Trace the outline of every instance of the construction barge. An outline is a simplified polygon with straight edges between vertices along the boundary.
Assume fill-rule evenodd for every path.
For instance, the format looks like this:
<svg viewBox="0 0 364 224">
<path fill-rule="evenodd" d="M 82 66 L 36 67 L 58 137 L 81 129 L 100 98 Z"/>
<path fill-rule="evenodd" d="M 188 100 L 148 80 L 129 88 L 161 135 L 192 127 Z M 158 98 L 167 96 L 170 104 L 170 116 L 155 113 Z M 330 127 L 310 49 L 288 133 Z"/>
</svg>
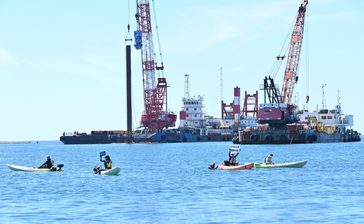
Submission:
<svg viewBox="0 0 364 224">
<path fill-rule="evenodd" d="M 267 110 L 268 105 L 261 105 L 259 120 L 258 121 L 260 124 L 253 128 L 247 128 L 240 131 L 237 137 L 234 137 L 233 142 L 239 144 L 286 144 L 309 143 L 322 143 L 345 142 L 352 142 L 361 141 L 361 134 L 351 128 L 353 125 L 353 115 L 342 114 L 340 102 L 338 104 L 333 110 L 323 109 L 311 112 L 303 111 L 293 112 L 292 118 L 284 120 L 274 119 L 270 120 L 266 117 L 264 117 L 264 110 Z M 274 104 L 270 104 L 271 108 L 270 111 L 273 111 L 273 107 L 277 107 L 280 105 Z M 279 113 L 283 108 L 279 108 Z M 293 119 L 296 123 L 291 123 Z"/>
<path fill-rule="evenodd" d="M 230 141 L 237 136 L 237 130 L 227 129 L 200 129 L 189 127 L 190 128 L 166 129 L 159 132 L 145 132 L 140 130 L 135 131 L 130 137 L 126 131 L 91 131 L 91 134 L 77 132 L 67 133 L 63 133 L 59 140 L 66 144 L 102 144 L 125 143 L 173 143 L 196 142 L 223 141 Z"/>
</svg>

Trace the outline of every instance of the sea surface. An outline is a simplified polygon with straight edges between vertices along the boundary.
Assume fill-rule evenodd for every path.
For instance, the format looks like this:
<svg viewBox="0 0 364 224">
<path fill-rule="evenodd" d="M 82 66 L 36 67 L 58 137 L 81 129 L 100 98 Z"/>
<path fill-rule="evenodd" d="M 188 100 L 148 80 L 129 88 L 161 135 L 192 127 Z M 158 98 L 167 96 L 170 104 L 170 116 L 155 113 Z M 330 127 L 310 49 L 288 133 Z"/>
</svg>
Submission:
<svg viewBox="0 0 364 224">
<path fill-rule="evenodd" d="M 229 142 L 186 143 L 166 144 L 139 144 L 83 145 L 65 145 L 57 141 L 23 144 L 0 144 L 0 223 L 267 223 L 364 223 L 364 142 L 350 143 L 284 145 L 255 145 L 243 146 L 238 158 L 239 163 L 252 162 L 262 162 L 265 156 L 273 152 L 275 162 L 283 162 L 309 160 L 304 168 L 257 169 L 240 171 L 207 170 L 208 164 L 220 162 L 228 158 Z M 43 163 L 49 153 L 55 162 L 65 164 L 63 172 L 35 173 L 11 171 L 5 164 L 11 163 L 27 166 L 37 166 Z M 102 176 L 93 174 L 92 168 L 99 164 L 99 151 L 106 151 L 111 157 L 114 166 L 119 166 L 122 170 L 119 176 Z"/>
</svg>

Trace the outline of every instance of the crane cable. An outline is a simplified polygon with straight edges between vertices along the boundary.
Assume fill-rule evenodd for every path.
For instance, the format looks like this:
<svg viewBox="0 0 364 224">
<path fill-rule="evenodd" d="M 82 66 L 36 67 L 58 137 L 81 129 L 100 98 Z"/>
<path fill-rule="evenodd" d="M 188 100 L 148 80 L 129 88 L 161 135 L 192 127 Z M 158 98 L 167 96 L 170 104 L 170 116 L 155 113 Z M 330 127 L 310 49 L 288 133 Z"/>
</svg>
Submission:
<svg viewBox="0 0 364 224">
<path fill-rule="evenodd" d="M 136 0 L 136 12 L 135 17 L 137 24 L 137 30 L 140 30 L 139 24 L 140 26 L 139 21 L 139 5 L 138 0 Z"/>
<path fill-rule="evenodd" d="M 158 74 L 159 77 L 164 77 L 163 71 L 164 67 L 162 53 L 161 49 L 161 45 L 160 41 L 158 25 L 156 13 L 154 0 L 152 0 L 152 4 L 154 17 L 156 30 L 157 39 L 159 54 L 161 65 L 161 69 L 156 69 L 159 71 Z M 154 53 L 156 57 L 156 53 L 154 51 Z"/>
<path fill-rule="evenodd" d="M 294 17 L 289 30 L 288 31 L 283 44 L 280 50 L 278 55 L 276 56 L 276 60 L 274 61 L 272 66 L 268 74 L 270 76 L 274 79 L 278 73 L 281 66 L 283 62 L 283 60 L 286 56 L 281 54 L 283 52 L 287 53 L 289 49 L 289 44 L 287 44 L 287 41 L 289 37 L 292 32 L 298 13 L 297 13 L 295 17 Z M 285 46 L 287 48 L 284 50 Z"/>
<path fill-rule="evenodd" d="M 132 87 L 132 101 L 131 99 L 132 105 L 132 130 L 133 128 L 133 127 L 137 127 L 137 122 L 138 122 L 136 118 L 135 109 L 135 103 L 134 105 L 135 100 L 134 98 L 135 94 L 133 94 L 134 89 Z M 130 15 L 131 9 L 130 4 L 130 0 L 128 0 L 128 20 L 127 29 L 128 31 L 125 40 L 127 43 L 128 41 L 132 42 L 132 37 L 130 33 Z"/>
<path fill-rule="evenodd" d="M 308 111 L 309 101 L 309 72 L 310 74 L 309 68 L 310 70 L 309 63 L 309 56 L 310 58 L 309 51 L 309 15 L 306 11 L 306 31 L 304 35 L 305 35 L 306 39 L 305 43 L 306 43 L 306 78 L 306 108 Z"/>
<path fill-rule="evenodd" d="M 130 25 L 130 0 L 128 0 L 128 25 Z"/>
<path fill-rule="evenodd" d="M 125 41 L 132 41 L 132 38 L 130 32 L 130 0 L 128 0 L 128 19 L 127 30 L 128 30 L 127 34 L 125 38 Z"/>
</svg>

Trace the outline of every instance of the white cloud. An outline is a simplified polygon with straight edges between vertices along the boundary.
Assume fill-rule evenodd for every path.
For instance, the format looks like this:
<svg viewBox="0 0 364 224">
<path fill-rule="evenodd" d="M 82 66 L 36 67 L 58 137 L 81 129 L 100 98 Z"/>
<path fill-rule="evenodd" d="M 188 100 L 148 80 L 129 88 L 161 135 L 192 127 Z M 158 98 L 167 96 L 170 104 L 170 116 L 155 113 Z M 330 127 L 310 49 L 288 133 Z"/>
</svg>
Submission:
<svg viewBox="0 0 364 224">
<path fill-rule="evenodd" d="M 215 48 L 215 46 L 233 41 L 240 41 L 253 38 L 257 36 L 266 34 L 271 27 L 267 27 L 274 19 L 281 18 L 291 21 L 294 14 L 299 5 L 291 1 L 279 1 L 270 3 L 249 5 L 245 4 L 204 6 L 191 8 L 186 8 L 183 13 L 181 12 L 176 16 L 177 20 L 174 22 L 174 26 L 179 28 L 180 32 L 176 35 L 176 33 L 166 33 L 169 37 L 164 36 L 163 40 L 167 42 L 166 50 L 171 51 L 176 51 L 181 52 L 181 49 L 184 49 L 190 53 L 191 44 L 198 46 L 193 51 L 203 52 L 207 49 Z M 190 17 L 199 18 L 195 20 L 189 20 Z"/>
<path fill-rule="evenodd" d="M 16 58 L 11 53 L 4 49 L 1 49 L 0 47 L 0 64 L 10 65 L 14 65 L 18 64 L 18 62 Z"/>
</svg>

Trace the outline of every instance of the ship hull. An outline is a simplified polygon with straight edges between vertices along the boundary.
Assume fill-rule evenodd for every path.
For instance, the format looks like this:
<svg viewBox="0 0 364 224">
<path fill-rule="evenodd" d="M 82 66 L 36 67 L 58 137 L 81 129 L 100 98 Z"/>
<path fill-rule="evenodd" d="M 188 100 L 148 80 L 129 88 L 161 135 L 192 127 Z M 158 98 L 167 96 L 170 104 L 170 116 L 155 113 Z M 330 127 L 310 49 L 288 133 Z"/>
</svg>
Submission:
<svg viewBox="0 0 364 224">
<path fill-rule="evenodd" d="M 86 135 L 79 135 L 65 136 L 61 136 L 60 139 L 64 144 L 104 144 L 119 143 L 123 143 L 127 140 L 124 136 L 120 135 L 111 135 L 107 134 L 103 135 L 95 135 L 90 134 Z"/>
<path fill-rule="evenodd" d="M 170 133 L 167 134 L 163 133 L 158 133 L 148 138 L 150 139 L 146 141 L 149 141 L 153 143 L 168 143 L 189 142 L 206 142 L 213 141 L 211 142 L 224 141 L 232 141 L 232 140 L 234 136 L 232 135 L 201 135 L 189 133 L 174 134 Z"/>
<path fill-rule="evenodd" d="M 194 142 L 206 142 L 231 141 L 236 134 L 230 133 L 201 135 L 197 133 L 189 132 L 183 132 L 179 131 L 163 131 L 159 133 L 134 133 L 131 139 L 128 138 L 126 134 L 109 134 L 106 132 L 103 134 L 86 134 L 64 135 L 60 137 L 60 141 L 61 141 L 65 144 L 101 144 L 124 143 L 171 143 Z"/>
<path fill-rule="evenodd" d="M 361 141 L 360 134 L 352 132 L 340 133 L 333 133 L 331 134 L 319 132 L 315 130 L 305 130 L 297 131 L 293 132 L 288 130 L 266 130 L 264 131 L 258 130 L 253 131 L 240 133 L 238 138 L 234 138 L 233 142 L 237 144 L 295 144 L 318 143 L 348 142 Z"/>
</svg>

